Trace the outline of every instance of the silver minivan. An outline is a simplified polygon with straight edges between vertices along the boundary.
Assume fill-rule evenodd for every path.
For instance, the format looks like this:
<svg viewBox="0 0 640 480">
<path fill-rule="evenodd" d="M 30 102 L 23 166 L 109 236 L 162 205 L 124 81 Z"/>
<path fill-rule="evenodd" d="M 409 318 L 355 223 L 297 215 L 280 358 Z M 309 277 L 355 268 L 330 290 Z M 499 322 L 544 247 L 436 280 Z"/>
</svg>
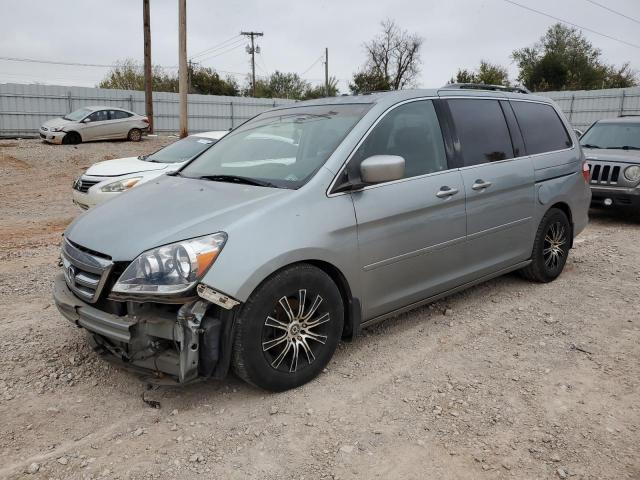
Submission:
<svg viewBox="0 0 640 480">
<path fill-rule="evenodd" d="M 299 386 L 317 376 L 330 360 L 340 339 L 354 337 L 362 327 L 516 269 L 531 281 L 550 282 L 562 272 L 575 236 L 586 227 L 590 199 L 589 172 L 573 130 L 551 100 L 533 95 L 477 89 L 445 88 L 437 90 L 410 90 L 314 100 L 268 111 L 246 122 L 180 170 L 147 183 L 94 208 L 76 219 L 64 233 L 60 264 L 63 270 L 55 280 L 54 297 L 61 314 L 87 331 L 96 350 L 148 376 L 184 383 L 203 378 L 222 378 L 231 367 L 244 381 L 274 392 Z"/>
</svg>

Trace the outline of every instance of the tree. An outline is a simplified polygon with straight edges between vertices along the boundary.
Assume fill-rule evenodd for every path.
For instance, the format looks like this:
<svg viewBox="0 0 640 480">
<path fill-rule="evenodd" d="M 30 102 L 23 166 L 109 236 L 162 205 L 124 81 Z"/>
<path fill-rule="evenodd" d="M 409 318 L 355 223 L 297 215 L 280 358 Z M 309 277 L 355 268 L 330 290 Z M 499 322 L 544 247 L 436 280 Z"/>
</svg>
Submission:
<svg viewBox="0 0 640 480">
<path fill-rule="evenodd" d="M 231 76 L 223 80 L 214 69 L 190 64 L 189 68 L 190 86 L 189 93 L 237 96 L 241 92 L 237 83 Z M 99 84 L 99 88 L 123 89 L 132 90 L 144 90 L 144 70 L 141 64 L 131 59 L 126 59 L 117 63 Z M 152 87 L 154 91 L 165 92 L 178 92 L 178 78 L 177 73 L 167 74 L 161 66 L 154 66 L 152 70 Z"/>
<path fill-rule="evenodd" d="M 489 85 L 498 85 L 509 86 L 510 82 L 508 76 L 508 72 L 506 68 L 496 64 L 492 64 L 486 61 L 482 60 L 478 68 L 475 72 L 464 69 L 459 69 L 455 77 L 450 80 L 450 83 L 477 83 Z"/>
<path fill-rule="evenodd" d="M 400 28 L 393 20 L 387 19 L 381 23 L 382 32 L 372 40 L 364 44 L 367 59 L 362 69 L 354 74 L 353 82 L 350 86 L 351 91 L 355 93 L 361 93 L 367 88 L 372 87 L 377 90 L 382 89 L 392 89 L 396 90 L 414 85 L 420 70 L 420 51 L 424 40 L 416 34 L 411 34 L 407 31 Z"/>
<path fill-rule="evenodd" d="M 604 88 L 628 87 L 637 85 L 638 81 L 636 73 L 631 70 L 628 63 L 619 68 L 604 63 L 601 57 L 601 51 L 590 43 L 578 29 L 565 26 L 559 23 L 549 28 L 535 45 L 513 51 L 512 56 L 519 68 L 518 80 L 531 90 L 535 91 L 593 89 Z"/>
<path fill-rule="evenodd" d="M 303 100 L 320 98 L 329 97 L 333 97 L 337 96 L 339 92 L 338 87 L 338 80 L 334 77 L 329 77 L 329 91 L 327 95 L 327 90 L 324 84 L 313 87 L 309 87 L 305 92 L 302 98 Z"/>
</svg>

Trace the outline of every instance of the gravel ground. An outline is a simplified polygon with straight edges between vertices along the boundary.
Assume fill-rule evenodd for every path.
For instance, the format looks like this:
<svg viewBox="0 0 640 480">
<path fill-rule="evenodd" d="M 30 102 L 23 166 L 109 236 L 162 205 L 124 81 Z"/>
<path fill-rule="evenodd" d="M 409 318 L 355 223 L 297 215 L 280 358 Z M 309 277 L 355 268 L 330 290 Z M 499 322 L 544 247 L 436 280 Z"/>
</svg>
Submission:
<svg viewBox="0 0 640 480">
<path fill-rule="evenodd" d="M 96 160 L 149 153 L 172 139 L 158 137 L 137 143 L 115 142 L 70 146 L 49 146 L 34 140 L 0 141 L 0 318 L 4 328 L 0 346 L 0 478 L 166 478 L 347 479 L 364 478 L 546 479 L 640 479 L 640 314 L 637 306 L 640 281 L 640 216 L 593 211 L 590 226 L 578 238 L 562 277 L 550 285 L 531 284 L 512 274 L 370 328 L 354 342 L 342 344 L 324 374 L 298 390 L 271 395 L 246 385 L 232 376 L 222 382 L 201 383 L 182 388 L 159 387 L 148 390 L 136 377 L 106 364 L 87 347 L 85 333 L 68 323 L 51 303 L 51 282 L 55 273 L 60 233 L 80 211 L 70 203 L 70 188 L 74 177 Z M 162 404 L 157 410 L 143 402 L 143 395 Z"/>
</svg>

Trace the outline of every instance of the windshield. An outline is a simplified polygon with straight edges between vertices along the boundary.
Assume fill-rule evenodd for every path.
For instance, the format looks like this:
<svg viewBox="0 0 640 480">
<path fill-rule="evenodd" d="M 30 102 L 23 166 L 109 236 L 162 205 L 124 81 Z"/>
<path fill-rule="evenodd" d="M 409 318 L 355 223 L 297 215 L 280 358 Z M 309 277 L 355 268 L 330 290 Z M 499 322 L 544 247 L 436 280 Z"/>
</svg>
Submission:
<svg viewBox="0 0 640 480">
<path fill-rule="evenodd" d="M 175 142 L 167 146 L 144 158 L 147 161 L 162 163 L 175 163 L 184 162 L 195 157 L 212 146 L 217 140 L 203 137 L 191 136 Z"/>
<path fill-rule="evenodd" d="M 206 178 L 217 181 L 224 181 L 253 180 L 255 184 L 262 184 L 284 188 L 298 188 L 308 181 L 329 157 L 351 129 L 362 117 L 370 107 L 370 104 L 351 104 L 349 105 L 335 105 L 313 106 L 283 109 L 264 113 L 231 132 L 181 171 L 181 175 L 193 178 Z"/>
<path fill-rule="evenodd" d="M 584 148 L 621 149 L 640 149 L 640 123 L 595 123 L 580 139 L 580 143 Z"/>
<path fill-rule="evenodd" d="M 67 120 L 74 121 L 79 121 L 92 112 L 93 110 L 89 108 L 82 108 L 65 115 L 63 118 Z"/>
</svg>

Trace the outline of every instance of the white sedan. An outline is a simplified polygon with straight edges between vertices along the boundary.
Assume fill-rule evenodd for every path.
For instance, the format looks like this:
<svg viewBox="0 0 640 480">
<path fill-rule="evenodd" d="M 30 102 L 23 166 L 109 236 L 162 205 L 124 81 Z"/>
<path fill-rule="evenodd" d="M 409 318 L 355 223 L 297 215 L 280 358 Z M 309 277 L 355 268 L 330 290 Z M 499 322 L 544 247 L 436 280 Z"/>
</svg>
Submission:
<svg viewBox="0 0 640 480">
<path fill-rule="evenodd" d="M 156 178 L 161 175 L 178 170 L 186 163 L 206 151 L 229 131 L 212 131 L 192 135 L 166 146 L 150 155 L 117 159 L 99 162 L 91 166 L 86 172 L 76 179 L 73 185 L 73 202 L 84 210 L 88 209 L 129 189 Z"/>
<path fill-rule="evenodd" d="M 104 106 L 88 106 L 70 113 L 62 117 L 53 119 L 46 122 L 40 127 L 39 134 L 41 139 L 48 143 L 61 144 L 76 144 L 87 141 L 117 139 L 127 139 L 131 141 L 140 141 L 143 132 L 149 128 L 149 122 L 147 117 L 119 108 Z"/>
</svg>

